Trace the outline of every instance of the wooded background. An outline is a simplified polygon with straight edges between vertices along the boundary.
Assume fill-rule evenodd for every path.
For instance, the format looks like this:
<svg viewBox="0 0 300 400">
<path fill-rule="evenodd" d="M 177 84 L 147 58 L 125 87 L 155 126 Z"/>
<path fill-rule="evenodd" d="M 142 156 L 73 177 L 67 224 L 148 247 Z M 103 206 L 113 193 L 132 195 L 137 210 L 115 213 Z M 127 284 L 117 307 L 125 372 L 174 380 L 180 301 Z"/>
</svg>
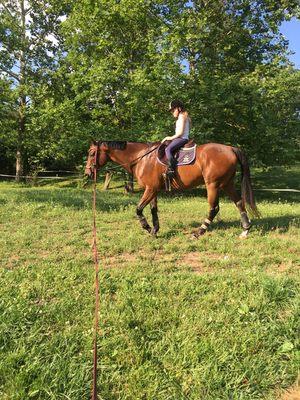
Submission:
<svg viewBox="0 0 300 400">
<path fill-rule="evenodd" d="M 186 103 L 193 121 L 192 137 L 199 143 L 213 141 L 240 146 L 245 149 L 254 164 L 262 166 L 292 164 L 299 155 L 300 107 L 300 72 L 288 61 L 288 43 L 280 33 L 280 26 L 283 21 L 300 16 L 300 2 L 284 0 L 199 0 L 195 1 L 125 0 L 33 0 L 0 0 L 0 172 L 16 172 L 17 176 L 42 168 L 54 169 L 65 168 L 72 169 L 83 164 L 91 138 L 107 140 L 154 141 L 172 133 L 174 121 L 167 111 L 169 101 L 177 97 Z"/>
</svg>

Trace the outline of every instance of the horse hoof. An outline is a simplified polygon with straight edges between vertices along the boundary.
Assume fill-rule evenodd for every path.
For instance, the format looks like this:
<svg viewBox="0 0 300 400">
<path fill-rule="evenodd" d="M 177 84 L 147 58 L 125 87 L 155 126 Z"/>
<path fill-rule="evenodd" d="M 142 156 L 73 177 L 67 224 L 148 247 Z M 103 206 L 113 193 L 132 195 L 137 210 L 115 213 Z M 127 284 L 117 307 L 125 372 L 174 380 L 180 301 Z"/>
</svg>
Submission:
<svg viewBox="0 0 300 400">
<path fill-rule="evenodd" d="M 142 227 L 149 233 L 151 234 L 152 230 L 150 226 L 149 225 L 147 226 Z"/>
<path fill-rule="evenodd" d="M 249 233 L 249 229 L 245 230 L 239 235 L 240 240 L 241 239 L 246 239 L 247 238 Z"/>
<path fill-rule="evenodd" d="M 150 235 L 154 238 L 157 238 L 157 234 L 156 230 L 152 229 L 150 233 L 152 234 Z"/>
<path fill-rule="evenodd" d="M 193 240 L 197 240 L 199 237 L 199 235 L 195 232 L 193 233 L 192 233 L 191 237 Z"/>
</svg>

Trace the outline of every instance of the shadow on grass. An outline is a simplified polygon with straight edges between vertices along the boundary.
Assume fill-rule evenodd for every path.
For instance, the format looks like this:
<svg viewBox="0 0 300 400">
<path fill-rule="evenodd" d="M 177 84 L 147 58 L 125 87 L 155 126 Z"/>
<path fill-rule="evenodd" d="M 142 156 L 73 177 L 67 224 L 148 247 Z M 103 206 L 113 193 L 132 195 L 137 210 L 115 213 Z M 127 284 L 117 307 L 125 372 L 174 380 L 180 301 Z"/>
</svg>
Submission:
<svg viewBox="0 0 300 400">
<path fill-rule="evenodd" d="M 268 191 L 264 191 L 264 189 L 254 189 L 254 193 L 256 201 L 259 204 L 260 201 L 267 201 L 273 203 L 296 203 L 300 202 L 300 193 L 296 192 L 292 192 Z M 205 188 L 201 187 L 184 191 L 174 191 L 170 193 L 166 192 L 160 192 L 159 197 L 166 199 L 198 197 L 203 199 L 207 199 L 207 192 Z M 230 202 L 229 198 L 222 190 L 220 193 L 220 202 L 225 199 Z M 236 187 L 238 193 L 240 193 L 240 186 L 238 183 Z"/>
<path fill-rule="evenodd" d="M 79 190 L 51 188 L 51 189 L 38 188 L 38 189 L 23 190 L 19 191 L 18 202 L 45 203 L 71 208 L 79 210 L 84 209 L 92 209 L 92 190 Z M 113 211 L 118 211 L 127 207 L 130 205 L 136 205 L 138 201 L 138 197 L 136 195 L 132 196 L 127 196 L 122 193 L 114 192 L 115 193 L 107 192 L 101 192 L 97 191 L 97 210 L 106 212 Z"/>
<path fill-rule="evenodd" d="M 275 203 L 296 203 L 300 201 L 300 193 L 294 192 L 289 192 L 263 191 L 263 189 L 288 189 L 297 189 L 299 184 L 300 168 L 298 165 L 290 169 L 278 167 L 265 171 L 256 169 L 252 169 L 253 185 L 256 199 L 259 207 L 259 202 L 264 201 Z M 65 182 L 59 182 L 55 186 L 47 187 L 45 186 L 25 188 L 21 186 L 17 193 L 18 202 L 26 201 L 40 203 L 58 204 L 64 207 L 68 207 L 76 209 L 88 209 L 92 207 L 92 185 L 90 184 L 85 189 L 71 188 L 76 183 L 70 179 Z M 122 189 L 114 187 L 107 191 L 97 190 L 97 210 L 107 212 L 120 210 L 132 205 L 137 205 L 143 193 L 142 189 L 139 190 L 136 184 L 136 191 L 132 194 L 124 194 Z M 159 194 L 159 198 L 172 201 L 183 198 L 198 197 L 205 200 L 207 196 L 205 186 L 184 191 L 174 191 L 170 193 L 162 191 Z M 236 187 L 239 192 L 240 189 L 240 173 L 238 173 L 236 180 Z M 225 194 L 221 191 L 221 204 L 224 198 L 230 201 Z M 98 182 L 98 188 L 102 188 L 102 182 Z M 115 184 L 121 183 L 116 180 Z M 47 182 L 42 182 L 43 186 Z M 272 224 L 276 227 L 276 222 Z M 47 181 L 48 186 L 51 183 Z M 4 199 L 0 203 L 3 204 Z M 123 188 L 123 181 L 121 186 Z"/>
<path fill-rule="evenodd" d="M 34 188 L 26 189 L 22 188 L 17 192 L 18 196 L 18 202 L 45 203 L 55 204 L 76 209 L 87 209 L 92 207 L 92 188 L 84 190 L 80 189 L 60 188 Z M 143 191 L 139 191 L 132 194 L 125 194 L 119 190 L 111 190 L 107 191 L 97 191 L 97 210 L 106 212 L 113 211 L 117 211 L 132 205 L 137 205 L 142 195 Z M 299 202 L 300 198 L 300 194 L 287 192 L 278 193 L 268 192 L 254 192 L 258 205 L 260 201 L 265 201 L 277 203 L 290 203 Z M 202 188 L 198 188 L 186 191 L 175 191 L 170 193 L 160 192 L 158 196 L 166 201 L 170 200 L 170 202 L 179 199 L 198 197 L 205 201 L 206 197 L 206 190 Z M 223 194 L 221 194 L 220 203 L 225 199 L 230 202 L 230 200 Z M 5 204 L 6 200 L 0 198 L 0 204 Z M 170 203 L 171 208 L 173 203 Z"/>
<path fill-rule="evenodd" d="M 278 188 L 283 189 L 293 189 L 300 190 L 299 181 L 300 183 L 300 165 L 297 165 L 292 168 L 276 167 L 269 168 L 268 170 L 264 170 L 254 169 L 252 172 L 252 179 L 254 187 L 260 189 L 274 189 Z"/>
<path fill-rule="evenodd" d="M 284 215 L 276 217 L 270 217 L 252 220 L 252 228 L 256 229 L 263 233 L 271 232 L 276 230 L 280 233 L 286 233 L 291 226 L 299 228 L 300 226 L 300 218 L 296 218 L 295 215 Z M 231 228 L 241 228 L 241 223 L 238 219 L 235 221 L 222 221 L 224 220 L 214 222 L 210 230 L 212 231 L 227 230 Z M 192 230 L 200 227 L 201 222 L 192 221 L 192 222 L 186 226 Z M 172 236 L 174 233 L 172 229 Z"/>
<path fill-rule="evenodd" d="M 300 193 L 295 192 L 265 191 L 261 190 L 261 192 L 259 189 L 254 191 L 255 195 L 256 201 L 259 204 L 260 201 L 266 201 L 272 203 L 299 203 L 300 201 Z"/>
</svg>

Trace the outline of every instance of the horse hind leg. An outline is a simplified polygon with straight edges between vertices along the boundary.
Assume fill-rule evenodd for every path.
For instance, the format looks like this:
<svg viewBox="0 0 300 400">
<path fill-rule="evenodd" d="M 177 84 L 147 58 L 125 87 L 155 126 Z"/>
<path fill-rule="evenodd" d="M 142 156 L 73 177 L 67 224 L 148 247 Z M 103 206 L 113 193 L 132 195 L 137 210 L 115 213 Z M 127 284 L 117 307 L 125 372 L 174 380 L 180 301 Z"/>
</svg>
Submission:
<svg viewBox="0 0 300 400">
<path fill-rule="evenodd" d="M 144 208 L 156 197 L 156 193 L 152 190 L 148 188 L 147 187 L 138 205 L 136 210 L 136 214 L 138 218 L 143 229 L 144 229 L 151 234 L 152 230 L 145 217 L 143 213 Z"/>
<path fill-rule="evenodd" d="M 233 202 L 234 202 L 240 213 L 241 221 L 241 223 L 243 230 L 239 237 L 242 238 L 246 238 L 248 235 L 249 231 L 251 227 L 251 221 L 249 220 L 247 212 L 240 195 L 238 194 L 236 190 L 233 182 L 231 181 L 224 189 L 225 192 Z"/>
<path fill-rule="evenodd" d="M 197 232 L 192 235 L 197 238 L 200 236 L 204 235 L 209 227 L 213 221 L 213 220 L 218 213 L 219 211 L 219 187 L 214 184 L 209 184 L 211 185 L 207 185 L 207 194 L 209 206 L 210 207 L 208 216 L 207 216 Z"/>
</svg>

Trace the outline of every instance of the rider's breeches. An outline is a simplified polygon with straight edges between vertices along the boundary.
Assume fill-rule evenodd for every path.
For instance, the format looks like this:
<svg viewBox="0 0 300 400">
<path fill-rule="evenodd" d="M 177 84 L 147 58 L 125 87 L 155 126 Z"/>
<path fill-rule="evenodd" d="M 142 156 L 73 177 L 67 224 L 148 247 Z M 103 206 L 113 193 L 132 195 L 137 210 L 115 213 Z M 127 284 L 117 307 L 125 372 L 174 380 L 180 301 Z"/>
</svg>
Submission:
<svg viewBox="0 0 300 400">
<path fill-rule="evenodd" d="M 174 152 L 178 149 L 185 145 L 188 141 L 188 139 L 180 138 L 181 137 L 174 139 L 173 139 L 170 144 L 166 147 L 165 151 L 168 161 L 171 163 L 175 161 L 173 157 Z"/>
</svg>

